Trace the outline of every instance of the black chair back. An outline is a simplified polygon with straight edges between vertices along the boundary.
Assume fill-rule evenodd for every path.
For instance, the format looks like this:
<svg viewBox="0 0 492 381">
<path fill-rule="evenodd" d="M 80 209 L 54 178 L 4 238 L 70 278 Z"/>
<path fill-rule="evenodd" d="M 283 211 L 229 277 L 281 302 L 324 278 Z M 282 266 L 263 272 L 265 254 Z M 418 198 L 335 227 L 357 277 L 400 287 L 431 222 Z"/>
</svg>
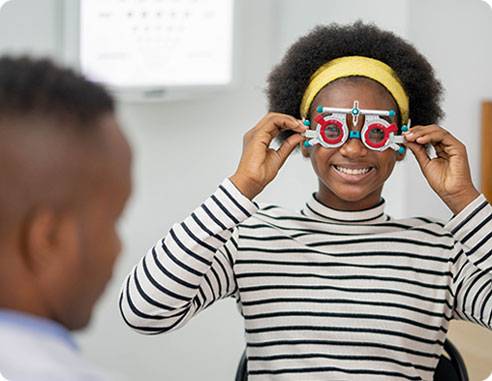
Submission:
<svg viewBox="0 0 492 381">
<path fill-rule="evenodd" d="M 444 344 L 444 353 L 442 354 L 434 375 L 434 381 L 442 381 L 446 380 L 453 381 L 469 381 L 469 379 L 465 364 L 463 359 L 456 347 L 447 339 Z"/>
<path fill-rule="evenodd" d="M 247 381 L 247 362 L 246 351 L 243 351 L 242 355 L 239 362 L 238 367 L 236 372 L 235 381 Z"/>
</svg>

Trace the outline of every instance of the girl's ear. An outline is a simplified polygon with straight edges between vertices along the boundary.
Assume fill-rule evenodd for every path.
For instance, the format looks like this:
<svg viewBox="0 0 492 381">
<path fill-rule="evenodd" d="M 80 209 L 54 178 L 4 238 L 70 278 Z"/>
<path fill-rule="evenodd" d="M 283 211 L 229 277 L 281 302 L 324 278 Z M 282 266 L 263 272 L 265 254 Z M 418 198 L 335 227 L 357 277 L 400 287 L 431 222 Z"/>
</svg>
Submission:
<svg viewBox="0 0 492 381">
<path fill-rule="evenodd" d="M 311 157 L 310 156 L 311 147 L 306 147 L 304 144 L 304 142 L 301 142 L 300 145 L 301 152 L 303 156 L 303 157 L 307 158 Z"/>
<path fill-rule="evenodd" d="M 396 161 L 402 161 L 406 156 L 407 150 L 408 150 L 405 146 L 405 149 L 403 153 L 396 152 Z"/>
</svg>

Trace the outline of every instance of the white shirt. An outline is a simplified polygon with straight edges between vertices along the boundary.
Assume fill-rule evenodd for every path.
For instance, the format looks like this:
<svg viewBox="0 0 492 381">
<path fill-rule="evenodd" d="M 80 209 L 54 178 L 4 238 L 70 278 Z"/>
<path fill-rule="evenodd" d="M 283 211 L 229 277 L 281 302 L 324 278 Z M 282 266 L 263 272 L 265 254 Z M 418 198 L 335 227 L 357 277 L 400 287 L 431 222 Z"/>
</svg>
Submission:
<svg viewBox="0 0 492 381">
<path fill-rule="evenodd" d="M 105 381 L 114 380 L 83 358 L 70 333 L 62 326 L 55 322 L 42 318 L 13 311 L 0 309 L 0 371 L 5 379 L 12 381 Z"/>
</svg>

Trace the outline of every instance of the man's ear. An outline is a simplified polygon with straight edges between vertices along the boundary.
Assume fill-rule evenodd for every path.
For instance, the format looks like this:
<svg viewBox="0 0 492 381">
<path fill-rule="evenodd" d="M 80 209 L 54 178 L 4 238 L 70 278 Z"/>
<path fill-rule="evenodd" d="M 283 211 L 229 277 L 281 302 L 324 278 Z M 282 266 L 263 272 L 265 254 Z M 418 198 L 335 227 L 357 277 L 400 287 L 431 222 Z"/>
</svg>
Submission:
<svg viewBox="0 0 492 381">
<path fill-rule="evenodd" d="M 26 222 L 26 226 L 24 240 L 25 244 L 24 257 L 27 265 L 33 272 L 38 274 L 45 271 L 53 266 L 58 267 L 64 256 L 70 255 L 75 243 L 76 236 L 70 216 L 66 214 L 58 213 L 52 208 L 43 207 L 33 211 Z"/>
</svg>

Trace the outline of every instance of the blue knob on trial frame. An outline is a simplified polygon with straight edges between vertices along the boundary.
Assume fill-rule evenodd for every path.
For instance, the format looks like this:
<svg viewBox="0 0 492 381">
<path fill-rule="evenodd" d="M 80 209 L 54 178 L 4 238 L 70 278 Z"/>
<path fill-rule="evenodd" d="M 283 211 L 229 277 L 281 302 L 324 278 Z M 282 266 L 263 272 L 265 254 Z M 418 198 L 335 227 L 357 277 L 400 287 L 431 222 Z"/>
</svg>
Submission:
<svg viewBox="0 0 492 381">
<path fill-rule="evenodd" d="M 349 138 L 351 138 L 360 139 L 361 137 L 360 131 L 351 130 L 349 133 Z"/>
</svg>

